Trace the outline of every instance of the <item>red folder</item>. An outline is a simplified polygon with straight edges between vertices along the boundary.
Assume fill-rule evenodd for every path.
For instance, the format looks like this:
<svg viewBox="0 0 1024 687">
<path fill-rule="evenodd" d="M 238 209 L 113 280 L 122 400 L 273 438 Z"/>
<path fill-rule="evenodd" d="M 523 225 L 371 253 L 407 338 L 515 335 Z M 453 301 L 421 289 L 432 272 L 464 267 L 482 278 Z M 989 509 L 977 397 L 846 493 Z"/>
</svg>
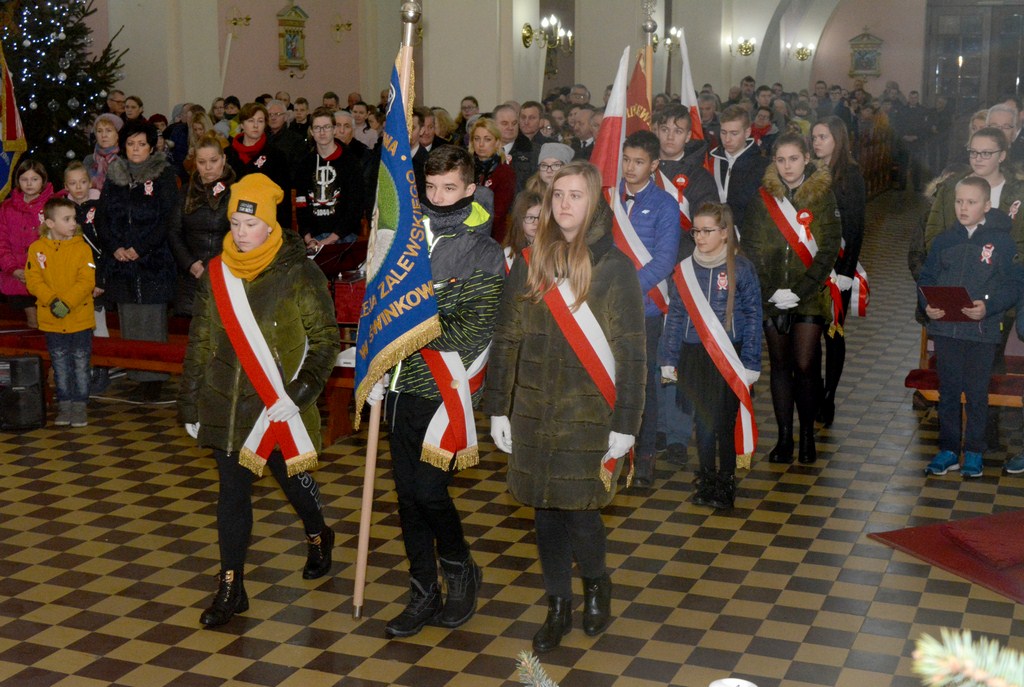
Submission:
<svg viewBox="0 0 1024 687">
<path fill-rule="evenodd" d="M 957 286 L 922 286 L 918 288 L 924 296 L 929 306 L 943 310 L 946 315 L 939 321 L 950 322 L 967 322 L 972 320 L 962 313 L 962 308 L 972 308 L 974 304 L 965 288 Z"/>
</svg>

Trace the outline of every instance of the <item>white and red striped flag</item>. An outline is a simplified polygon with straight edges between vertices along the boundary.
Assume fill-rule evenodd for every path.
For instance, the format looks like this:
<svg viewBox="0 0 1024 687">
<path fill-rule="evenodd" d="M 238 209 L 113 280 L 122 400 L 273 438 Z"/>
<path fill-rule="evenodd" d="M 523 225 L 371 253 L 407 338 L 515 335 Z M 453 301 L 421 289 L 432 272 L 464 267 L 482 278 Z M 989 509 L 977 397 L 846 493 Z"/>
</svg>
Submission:
<svg viewBox="0 0 1024 687">
<path fill-rule="evenodd" d="M 691 70 L 684 30 L 679 28 L 678 39 L 682 65 L 682 78 L 680 95 L 682 104 L 689 108 L 692 124 L 691 130 L 693 139 L 704 139 L 695 86 Z"/>
<path fill-rule="evenodd" d="M 628 45 L 623 52 L 599 131 L 596 137 L 593 152 L 589 161 L 601 171 L 602 187 L 616 189 L 621 175 L 621 156 L 622 146 L 625 139 L 627 76 L 630 51 Z"/>
</svg>

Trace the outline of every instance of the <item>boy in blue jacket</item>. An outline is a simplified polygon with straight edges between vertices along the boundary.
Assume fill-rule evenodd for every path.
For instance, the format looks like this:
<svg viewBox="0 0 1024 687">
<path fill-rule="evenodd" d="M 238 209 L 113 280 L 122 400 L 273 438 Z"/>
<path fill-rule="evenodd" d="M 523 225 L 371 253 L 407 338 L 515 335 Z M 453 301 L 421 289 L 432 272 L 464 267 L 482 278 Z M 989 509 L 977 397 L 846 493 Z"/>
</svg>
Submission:
<svg viewBox="0 0 1024 687">
<path fill-rule="evenodd" d="M 944 475 L 947 471 L 960 469 L 964 478 L 979 478 L 983 473 L 982 452 L 986 445 L 985 432 L 988 386 L 995 356 L 1002 341 L 1001 326 L 1003 314 L 1017 302 L 1022 284 L 1015 242 L 1010 233 L 1012 225 L 1006 213 L 991 208 L 991 187 L 985 179 L 971 176 L 956 184 L 955 201 L 957 221 L 934 240 L 919 278 L 918 286 L 963 286 L 974 304 L 961 310 L 967 321 L 944 321 L 946 311 L 929 305 L 919 290 L 919 299 L 929 320 L 927 330 L 934 342 L 939 380 L 939 453 L 925 469 L 925 475 Z M 966 429 L 961 438 L 960 393 L 966 397 Z M 959 456 L 963 438 L 964 460 L 961 468 Z"/>
</svg>

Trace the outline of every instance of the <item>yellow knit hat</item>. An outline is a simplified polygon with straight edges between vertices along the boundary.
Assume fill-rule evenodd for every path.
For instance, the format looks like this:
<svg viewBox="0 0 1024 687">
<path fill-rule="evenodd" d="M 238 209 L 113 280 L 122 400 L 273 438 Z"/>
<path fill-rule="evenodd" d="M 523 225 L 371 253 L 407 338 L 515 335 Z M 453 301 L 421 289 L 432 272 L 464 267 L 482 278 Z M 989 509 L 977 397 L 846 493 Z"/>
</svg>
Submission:
<svg viewBox="0 0 1024 687">
<path fill-rule="evenodd" d="M 229 217 L 235 212 L 239 212 L 255 216 L 267 223 L 271 229 L 281 229 L 277 219 L 277 207 L 284 197 L 283 190 L 267 176 L 263 174 L 249 174 L 231 186 L 230 193 L 230 200 L 227 212 Z"/>
</svg>

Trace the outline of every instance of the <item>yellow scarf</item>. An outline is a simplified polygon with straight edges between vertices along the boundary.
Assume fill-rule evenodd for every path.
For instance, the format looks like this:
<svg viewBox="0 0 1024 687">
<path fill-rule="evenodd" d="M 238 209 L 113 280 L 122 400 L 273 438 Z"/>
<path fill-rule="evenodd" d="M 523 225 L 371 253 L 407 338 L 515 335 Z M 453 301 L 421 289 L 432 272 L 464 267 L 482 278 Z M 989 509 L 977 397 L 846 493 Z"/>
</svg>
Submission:
<svg viewBox="0 0 1024 687">
<path fill-rule="evenodd" d="M 262 245 L 248 252 L 243 252 L 238 249 L 234 242 L 230 231 L 225 235 L 223 243 L 222 260 L 224 264 L 236 277 L 251 282 L 273 261 L 283 243 L 281 229 L 276 227 L 269 234 L 267 239 Z"/>
</svg>

